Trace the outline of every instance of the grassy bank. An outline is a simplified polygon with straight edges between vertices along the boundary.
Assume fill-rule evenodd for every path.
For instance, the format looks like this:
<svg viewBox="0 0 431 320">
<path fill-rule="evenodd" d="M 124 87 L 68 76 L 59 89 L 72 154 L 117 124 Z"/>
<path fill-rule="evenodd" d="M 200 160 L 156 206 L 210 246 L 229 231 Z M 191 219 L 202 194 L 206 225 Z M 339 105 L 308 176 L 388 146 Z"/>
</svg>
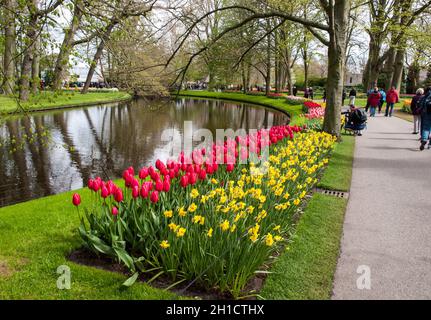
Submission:
<svg viewBox="0 0 431 320">
<path fill-rule="evenodd" d="M 69 107 L 73 107 L 89 105 L 105 103 L 127 100 L 131 98 L 130 94 L 123 92 L 90 92 L 84 95 L 77 92 L 63 92 L 57 93 L 46 91 L 30 97 L 29 101 L 21 103 L 22 110 L 18 105 L 16 99 L 8 96 L 0 95 L 0 113 L 13 113 L 23 111 L 36 111 L 48 109 L 52 109 Z"/>
<path fill-rule="evenodd" d="M 267 97 L 262 95 L 249 95 L 241 93 L 209 92 L 211 91 L 196 91 L 188 90 L 186 91 L 181 91 L 180 96 L 194 97 L 201 98 L 208 98 L 235 101 L 254 104 L 263 106 L 283 111 L 288 113 L 292 118 L 291 124 L 296 124 L 300 125 L 304 123 L 304 118 L 298 116 L 302 113 L 302 104 L 296 105 L 292 105 L 287 103 L 285 99 L 281 98 L 276 99 Z"/>
<path fill-rule="evenodd" d="M 281 255 L 271 269 L 272 274 L 268 276 L 260 295 L 266 299 L 330 299 L 331 295 L 334 275 L 339 254 L 344 216 L 347 205 L 347 200 L 316 193 L 312 197 L 299 222 L 291 244 L 286 252 Z M 337 145 L 328 167 L 324 174 L 322 182 L 328 181 L 334 177 L 334 172 L 341 171 L 345 179 L 336 179 L 330 182 L 330 186 L 334 189 L 345 189 L 350 186 L 352 165 L 351 159 L 354 151 L 354 137 L 345 137 L 341 143 Z"/>
<path fill-rule="evenodd" d="M 153 288 L 143 283 L 139 283 L 126 290 L 121 290 L 119 285 L 127 279 L 123 275 L 73 263 L 66 259 L 67 254 L 81 245 L 76 231 L 79 224 L 79 218 L 76 210 L 71 204 L 71 198 L 72 192 L 61 194 L 2 208 L 0 210 L 0 300 L 5 299 L 173 299 L 178 297 L 169 292 Z M 56 285 L 57 280 L 60 275 L 55 272 L 60 265 L 67 265 L 71 270 L 71 290 L 59 290 Z M 80 191 L 83 195 L 83 200 L 89 202 L 89 191 Z"/>
</svg>

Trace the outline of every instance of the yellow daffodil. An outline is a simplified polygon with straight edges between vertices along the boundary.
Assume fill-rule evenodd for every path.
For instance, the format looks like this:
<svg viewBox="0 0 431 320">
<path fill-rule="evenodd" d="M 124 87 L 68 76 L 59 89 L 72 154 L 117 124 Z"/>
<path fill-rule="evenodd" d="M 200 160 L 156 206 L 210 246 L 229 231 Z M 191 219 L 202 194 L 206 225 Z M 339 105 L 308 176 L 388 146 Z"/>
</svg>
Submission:
<svg viewBox="0 0 431 320">
<path fill-rule="evenodd" d="M 167 240 L 163 240 L 160 244 L 160 247 L 164 249 L 168 248 L 170 245 Z"/>
<path fill-rule="evenodd" d="M 169 210 L 164 212 L 164 216 L 167 218 L 171 218 L 173 215 L 173 214 L 172 210 Z"/>
</svg>

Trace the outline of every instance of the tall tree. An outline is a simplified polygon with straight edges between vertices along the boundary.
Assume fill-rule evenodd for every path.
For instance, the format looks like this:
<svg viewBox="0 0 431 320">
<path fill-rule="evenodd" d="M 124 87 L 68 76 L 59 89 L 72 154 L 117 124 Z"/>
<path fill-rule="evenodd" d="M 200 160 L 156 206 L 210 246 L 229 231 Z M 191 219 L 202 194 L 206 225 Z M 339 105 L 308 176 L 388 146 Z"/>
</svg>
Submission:
<svg viewBox="0 0 431 320">
<path fill-rule="evenodd" d="M 16 52 L 16 37 L 15 12 L 16 4 L 15 0 L 4 0 L 3 7 L 4 38 L 4 44 L 3 69 L 4 77 L 2 87 L 4 93 L 9 95 L 13 93 L 15 85 L 15 61 L 14 57 Z"/>
</svg>

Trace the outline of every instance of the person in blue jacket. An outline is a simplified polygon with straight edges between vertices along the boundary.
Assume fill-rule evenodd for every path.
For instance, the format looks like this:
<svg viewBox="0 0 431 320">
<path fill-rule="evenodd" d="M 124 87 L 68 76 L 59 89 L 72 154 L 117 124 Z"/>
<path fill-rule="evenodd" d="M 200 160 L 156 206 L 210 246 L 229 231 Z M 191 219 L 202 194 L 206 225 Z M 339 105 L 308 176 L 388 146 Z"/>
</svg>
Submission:
<svg viewBox="0 0 431 320">
<path fill-rule="evenodd" d="M 382 87 L 379 91 L 380 95 L 381 95 L 379 107 L 378 105 L 378 112 L 380 115 L 382 108 L 382 107 L 386 101 L 386 93 L 384 89 Z"/>
</svg>

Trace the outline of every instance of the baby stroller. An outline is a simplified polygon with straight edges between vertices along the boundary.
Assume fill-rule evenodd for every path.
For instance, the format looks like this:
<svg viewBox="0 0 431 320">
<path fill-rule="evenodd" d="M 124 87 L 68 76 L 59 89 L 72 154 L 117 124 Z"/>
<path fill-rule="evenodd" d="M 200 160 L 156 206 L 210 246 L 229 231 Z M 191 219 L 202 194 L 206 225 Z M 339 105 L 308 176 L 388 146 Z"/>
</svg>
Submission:
<svg viewBox="0 0 431 320">
<path fill-rule="evenodd" d="M 344 117 L 344 126 L 343 124 L 345 134 L 349 133 L 350 134 L 357 135 L 361 136 L 362 135 L 361 131 L 367 128 L 367 116 L 363 109 L 356 109 L 353 111 L 348 111 L 343 113 Z"/>
</svg>

